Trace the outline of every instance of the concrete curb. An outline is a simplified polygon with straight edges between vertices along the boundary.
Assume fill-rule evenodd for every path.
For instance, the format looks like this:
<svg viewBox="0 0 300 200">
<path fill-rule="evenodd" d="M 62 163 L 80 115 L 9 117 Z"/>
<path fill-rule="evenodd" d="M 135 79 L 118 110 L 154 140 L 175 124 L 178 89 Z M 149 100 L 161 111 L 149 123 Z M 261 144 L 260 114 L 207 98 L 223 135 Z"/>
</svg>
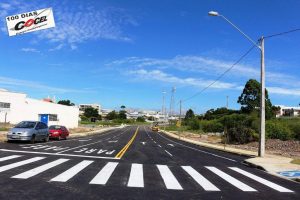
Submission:
<svg viewBox="0 0 300 200">
<path fill-rule="evenodd" d="M 120 128 L 124 128 L 121 126 L 117 127 L 110 127 L 96 130 L 87 132 L 72 133 L 68 136 L 71 138 L 82 137 L 91 135 L 95 135 L 96 134 L 105 132 L 111 130 Z"/>
</svg>

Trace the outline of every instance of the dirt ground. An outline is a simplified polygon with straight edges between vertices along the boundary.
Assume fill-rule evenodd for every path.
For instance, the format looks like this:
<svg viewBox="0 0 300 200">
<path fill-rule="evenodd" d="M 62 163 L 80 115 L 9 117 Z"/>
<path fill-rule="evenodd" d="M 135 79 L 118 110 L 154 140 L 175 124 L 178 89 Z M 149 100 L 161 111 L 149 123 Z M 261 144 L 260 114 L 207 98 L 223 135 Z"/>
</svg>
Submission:
<svg viewBox="0 0 300 200">
<path fill-rule="evenodd" d="M 300 158 L 300 141 L 299 141 L 292 140 L 282 141 L 278 139 L 270 139 L 266 140 L 266 153 L 275 155 L 279 155 L 298 159 Z M 181 136 L 198 141 L 210 143 L 222 146 L 224 146 L 225 145 L 221 142 L 221 138 L 222 137 L 211 134 L 201 134 L 203 135 L 184 132 L 180 134 L 182 135 Z M 234 148 L 247 150 L 257 152 L 258 150 L 258 142 L 250 142 L 252 143 L 244 144 L 226 144 L 227 147 L 230 147 Z"/>
</svg>

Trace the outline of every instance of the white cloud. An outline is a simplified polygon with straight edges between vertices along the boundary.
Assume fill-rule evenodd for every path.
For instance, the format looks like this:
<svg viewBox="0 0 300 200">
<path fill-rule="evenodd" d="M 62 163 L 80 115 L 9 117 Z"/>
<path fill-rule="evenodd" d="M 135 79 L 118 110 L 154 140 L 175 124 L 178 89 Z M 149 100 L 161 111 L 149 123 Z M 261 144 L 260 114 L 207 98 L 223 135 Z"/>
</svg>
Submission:
<svg viewBox="0 0 300 200">
<path fill-rule="evenodd" d="M 25 80 L 20 79 L 16 79 L 7 77 L 4 77 L 0 76 L 0 85 L 1 87 L 6 85 L 7 86 L 18 86 L 41 90 L 48 92 L 59 93 L 78 93 L 89 92 L 93 92 L 91 91 L 80 90 L 74 89 L 70 89 L 54 87 L 46 85 L 43 84 L 38 82 Z"/>
<path fill-rule="evenodd" d="M 284 88 L 276 87 L 267 87 L 267 89 L 269 92 L 270 93 L 274 94 L 285 95 L 300 96 L 300 90 L 299 88 L 297 89 Z"/>
<path fill-rule="evenodd" d="M 34 48 L 22 48 L 21 51 L 26 52 L 39 53 L 40 53 L 40 51 Z"/>
<path fill-rule="evenodd" d="M 11 6 L 11 5 L 7 3 L 0 3 L 0 8 L 6 10 L 12 7 Z"/>
<path fill-rule="evenodd" d="M 138 70 L 134 70 L 128 71 L 129 76 L 130 75 L 134 75 L 138 80 L 154 80 L 169 83 L 180 85 L 189 86 L 193 86 L 201 89 L 205 87 L 214 82 L 214 80 L 210 80 L 191 78 L 193 77 L 184 78 L 178 77 L 164 72 L 159 70 L 150 70 L 148 71 L 144 69 L 140 69 Z M 235 89 L 240 87 L 235 84 L 217 81 L 216 83 L 211 86 L 211 88 L 220 89 Z"/>
</svg>

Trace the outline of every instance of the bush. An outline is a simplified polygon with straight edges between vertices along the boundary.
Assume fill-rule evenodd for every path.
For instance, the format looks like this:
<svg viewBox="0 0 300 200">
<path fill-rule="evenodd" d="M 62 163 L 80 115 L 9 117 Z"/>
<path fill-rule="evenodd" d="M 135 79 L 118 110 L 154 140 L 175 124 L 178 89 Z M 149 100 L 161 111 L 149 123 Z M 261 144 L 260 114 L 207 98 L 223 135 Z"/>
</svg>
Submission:
<svg viewBox="0 0 300 200">
<path fill-rule="evenodd" d="M 240 144 L 249 143 L 247 142 L 257 141 L 258 139 L 258 135 L 253 129 L 242 126 L 237 127 L 231 128 L 228 131 L 227 136 L 227 140 L 229 143 L 233 143 L 235 142 Z"/>
<path fill-rule="evenodd" d="M 270 120 L 272 121 L 267 121 L 266 126 L 266 132 L 267 138 L 274 139 L 287 140 L 291 138 L 292 132 L 289 128 L 289 127 L 277 120 Z"/>
<path fill-rule="evenodd" d="M 198 119 L 194 118 L 192 119 L 191 119 L 187 121 L 188 129 L 193 130 L 199 130 L 200 129 L 200 125 Z"/>
<path fill-rule="evenodd" d="M 213 120 L 209 121 L 204 120 L 200 122 L 201 127 L 204 132 L 222 132 L 224 131 L 224 127 L 222 123 L 218 122 L 217 120 Z"/>
<path fill-rule="evenodd" d="M 139 122 L 145 122 L 145 118 L 138 116 L 140 117 L 137 117 L 136 121 Z"/>
</svg>

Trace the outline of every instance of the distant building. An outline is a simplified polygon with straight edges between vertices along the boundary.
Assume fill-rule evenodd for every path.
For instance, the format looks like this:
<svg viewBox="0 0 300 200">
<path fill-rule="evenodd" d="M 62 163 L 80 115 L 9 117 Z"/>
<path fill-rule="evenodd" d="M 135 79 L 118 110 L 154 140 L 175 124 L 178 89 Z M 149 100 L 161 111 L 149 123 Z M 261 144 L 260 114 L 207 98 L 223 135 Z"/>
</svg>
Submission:
<svg viewBox="0 0 300 200">
<path fill-rule="evenodd" d="M 44 122 L 49 125 L 63 125 L 69 128 L 73 128 L 78 127 L 79 113 L 79 109 L 74 106 L 67 106 L 63 105 L 36 99 L 28 98 L 26 94 L 22 93 L 12 92 L 2 89 L 0 92 L 0 122 L 8 122 L 12 124 L 16 124 L 22 121 L 27 120 L 40 121 Z"/>
<path fill-rule="evenodd" d="M 93 108 L 98 110 L 99 115 L 101 115 L 101 105 L 99 104 L 94 103 L 96 104 L 79 104 L 79 109 L 80 115 L 83 114 L 86 108 Z"/>
<path fill-rule="evenodd" d="M 104 119 L 107 115 L 107 114 L 113 111 L 112 109 L 101 109 L 101 115 Z"/>
<path fill-rule="evenodd" d="M 290 107 L 282 105 L 276 105 L 280 107 L 280 110 L 276 113 L 276 117 L 286 116 L 289 117 L 295 117 L 300 116 L 300 106 L 296 107 Z"/>
</svg>

